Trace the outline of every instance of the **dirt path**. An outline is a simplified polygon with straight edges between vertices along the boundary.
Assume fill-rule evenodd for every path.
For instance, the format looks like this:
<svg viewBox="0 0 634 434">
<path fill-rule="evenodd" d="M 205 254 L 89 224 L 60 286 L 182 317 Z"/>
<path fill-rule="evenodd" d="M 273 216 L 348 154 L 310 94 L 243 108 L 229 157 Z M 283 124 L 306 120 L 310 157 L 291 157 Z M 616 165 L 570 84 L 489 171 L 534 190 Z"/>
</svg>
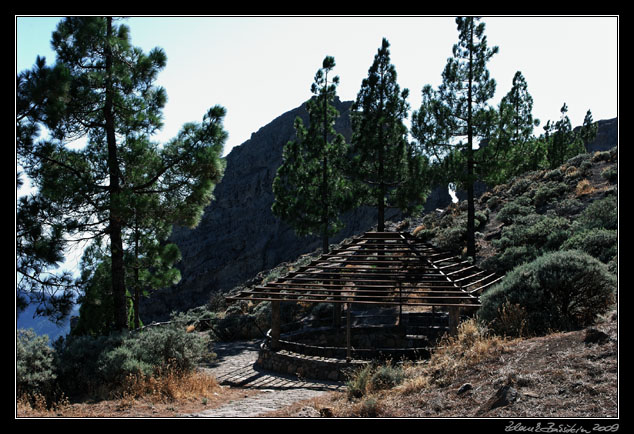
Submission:
<svg viewBox="0 0 634 434">
<path fill-rule="evenodd" d="M 220 407 L 193 414 L 187 414 L 182 416 L 197 417 L 226 418 L 246 418 L 257 417 L 269 412 L 281 409 L 298 401 L 312 398 L 321 394 L 336 390 L 340 390 L 345 386 L 341 383 L 302 379 L 289 375 L 284 375 L 262 370 L 254 366 L 258 353 L 258 349 L 261 341 L 218 343 L 214 349 L 217 355 L 216 362 L 203 368 L 215 375 L 220 385 L 245 389 L 245 396 L 241 399 L 234 400 Z"/>
</svg>

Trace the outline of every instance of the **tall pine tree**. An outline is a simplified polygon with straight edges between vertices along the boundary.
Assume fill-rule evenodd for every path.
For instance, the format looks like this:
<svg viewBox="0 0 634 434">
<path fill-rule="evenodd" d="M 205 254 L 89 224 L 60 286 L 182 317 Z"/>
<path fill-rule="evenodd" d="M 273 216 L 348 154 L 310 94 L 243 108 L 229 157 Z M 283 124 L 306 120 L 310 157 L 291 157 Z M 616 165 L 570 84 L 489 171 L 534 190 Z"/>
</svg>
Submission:
<svg viewBox="0 0 634 434">
<path fill-rule="evenodd" d="M 536 170 L 542 166 L 545 156 L 542 147 L 533 134 L 533 128 L 539 125 L 539 120 L 532 117 L 533 97 L 529 94 L 527 83 L 522 73 L 518 70 L 513 78 L 512 88 L 502 99 L 499 106 L 497 124 L 488 146 L 484 149 L 483 154 L 491 150 L 494 155 L 491 162 L 490 169 L 485 176 L 485 180 L 490 186 L 505 182 L 513 177 L 530 170 Z"/>
<path fill-rule="evenodd" d="M 162 108 L 166 100 L 165 90 L 153 84 L 166 62 L 165 53 L 156 47 L 147 54 L 131 45 L 128 26 L 116 25 L 111 17 L 72 17 L 62 20 L 53 34 L 52 44 L 57 54 L 56 69 L 62 69 L 66 91 L 55 98 L 39 98 L 40 112 L 48 114 L 37 120 L 51 131 L 52 140 L 33 143 L 24 170 L 38 189 L 38 198 L 58 207 L 57 222 L 74 221 L 73 228 L 63 227 L 69 237 L 108 241 L 110 270 L 109 275 L 113 305 L 113 323 L 115 329 L 126 329 L 129 325 L 126 273 L 126 252 L 130 252 L 135 218 L 141 210 L 144 217 L 156 221 L 195 225 L 212 196 L 213 188 L 222 176 L 224 165 L 221 154 L 227 136 L 222 127 L 225 108 L 215 106 L 205 115 L 201 124 L 193 123 L 185 125 L 177 137 L 162 147 L 148 139 L 162 126 Z M 81 147 L 67 145 L 79 138 L 85 138 L 85 145 Z"/>
<path fill-rule="evenodd" d="M 334 126 L 339 114 L 332 104 L 336 96 L 336 88 L 340 79 L 335 75 L 329 82 L 329 75 L 336 64 L 333 57 L 326 56 L 315 76 L 311 89 L 314 96 L 305 104 L 310 119 L 307 128 L 299 116 L 295 121 L 295 126 L 297 139 L 286 144 L 283 151 L 283 161 L 272 184 L 275 200 L 272 206 L 273 213 L 292 226 L 298 235 L 321 234 L 323 253 L 329 253 L 329 237 L 338 232 L 342 226 L 340 215 L 352 206 L 352 201 L 350 185 L 343 175 L 342 167 L 346 146 L 343 136 L 335 131 Z"/>
<path fill-rule="evenodd" d="M 491 57 L 498 52 L 498 47 L 489 48 L 484 31 L 486 26 L 476 17 L 457 17 L 456 21 L 459 38 L 458 43 L 453 46 L 453 57 L 449 58 L 442 74 L 442 83 L 436 92 L 429 86 L 423 87 L 423 99 L 419 111 L 415 113 L 412 130 L 419 143 L 439 163 L 443 161 L 446 169 L 451 171 L 450 177 L 467 191 L 467 255 L 476 258 L 474 187 L 478 171 L 485 172 L 487 167 L 477 168 L 476 147 L 483 139 L 489 139 L 495 122 L 496 112 L 487 103 L 493 97 L 496 86 L 495 80 L 491 78 L 486 66 Z"/>
<path fill-rule="evenodd" d="M 348 170 L 350 178 L 356 182 L 357 194 L 363 204 L 377 207 L 377 230 L 382 233 L 385 229 L 385 208 L 396 207 L 407 212 L 422 206 L 429 192 L 426 180 L 427 161 L 407 139 L 407 129 L 404 123 L 410 105 L 406 102 L 409 92 L 407 88 L 401 91 L 397 81 L 396 69 L 390 60 L 389 41 L 383 37 L 382 43 L 369 69 L 367 78 L 363 79 L 360 90 L 351 109 L 353 135 L 348 158 Z"/>
</svg>

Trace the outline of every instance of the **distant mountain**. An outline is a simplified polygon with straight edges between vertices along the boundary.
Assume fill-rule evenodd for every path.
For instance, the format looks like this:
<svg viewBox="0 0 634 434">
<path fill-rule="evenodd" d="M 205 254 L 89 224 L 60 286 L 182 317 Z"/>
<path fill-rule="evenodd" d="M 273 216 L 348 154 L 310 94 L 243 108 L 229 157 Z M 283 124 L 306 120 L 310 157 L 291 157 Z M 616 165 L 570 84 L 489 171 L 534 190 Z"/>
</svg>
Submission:
<svg viewBox="0 0 634 434">
<path fill-rule="evenodd" d="M 36 334 L 41 335 L 47 335 L 49 338 L 49 343 L 52 343 L 60 337 L 65 336 L 70 332 L 70 318 L 73 316 L 78 314 L 78 307 L 75 308 L 71 314 L 60 326 L 51 321 L 47 317 L 35 316 L 36 306 L 34 305 L 29 305 L 24 311 L 19 313 L 17 317 L 16 326 L 17 329 L 33 329 Z"/>
</svg>

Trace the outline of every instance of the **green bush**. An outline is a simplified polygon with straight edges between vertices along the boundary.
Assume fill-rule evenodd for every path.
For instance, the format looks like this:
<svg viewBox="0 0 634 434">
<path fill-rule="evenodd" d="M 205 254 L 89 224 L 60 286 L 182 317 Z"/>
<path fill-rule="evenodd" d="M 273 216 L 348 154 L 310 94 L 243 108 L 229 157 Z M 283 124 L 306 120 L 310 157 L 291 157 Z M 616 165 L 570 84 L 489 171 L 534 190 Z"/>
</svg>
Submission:
<svg viewBox="0 0 634 434">
<path fill-rule="evenodd" d="M 517 216 L 514 220 L 513 224 L 504 228 L 500 239 L 495 241 L 494 245 L 502 250 L 512 247 L 523 246 L 527 247 L 532 246 L 538 249 L 542 252 L 558 249 L 564 241 L 568 239 L 570 235 L 570 223 L 568 219 L 562 217 L 536 214 L 531 214 L 524 216 Z"/>
<path fill-rule="evenodd" d="M 176 320 L 173 324 L 149 327 L 136 332 L 126 332 L 97 337 L 87 336 L 71 336 L 65 341 L 60 343 L 57 349 L 58 369 L 63 389 L 71 393 L 86 392 L 93 393 L 104 386 L 116 387 L 128 374 L 151 375 L 159 370 L 169 367 L 184 372 L 191 371 L 203 358 L 214 356 L 209 349 L 209 338 L 197 333 L 187 333 L 185 328 Z"/>
<path fill-rule="evenodd" d="M 516 217 L 520 216 L 524 216 L 535 213 L 535 207 L 531 204 L 531 200 L 526 196 L 519 196 L 516 200 L 509 202 L 500 209 L 497 216 L 498 220 L 502 222 L 507 224 L 512 222 Z"/>
<path fill-rule="evenodd" d="M 569 217 L 577 214 L 583 210 L 584 206 L 583 202 L 577 199 L 573 198 L 568 198 L 558 201 L 555 207 L 554 211 L 556 215 Z"/>
<path fill-rule="evenodd" d="M 585 154 L 579 154 L 569 159 L 566 163 L 568 166 L 579 167 L 585 162 L 589 162 L 592 157 L 592 154 L 588 153 L 583 153 Z"/>
<path fill-rule="evenodd" d="M 618 170 L 616 165 L 607 168 L 603 170 L 601 174 L 603 178 L 605 178 L 608 182 L 613 183 L 617 182 L 618 180 Z"/>
<path fill-rule="evenodd" d="M 393 366 L 389 363 L 377 367 L 370 379 L 371 389 L 375 391 L 379 390 L 390 389 L 402 383 L 405 377 L 403 370 L 400 366 Z"/>
<path fill-rule="evenodd" d="M 581 229 L 602 229 L 616 230 L 618 227 L 618 208 L 617 197 L 613 195 L 600 199 L 596 200 L 586 207 L 575 222 L 575 226 Z"/>
<path fill-rule="evenodd" d="M 564 194 L 569 188 L 565 183 L 551 181 L 541 185 L 538 187 L 533 196 L 534 204 L 537 207 L 541 207 L 549 203 L 554 199 L 558 198 Z"/>
<path fill-rule="evenodd" d="M 88 335 L 80 336 L 69 336 L 64 340 L 56 341 L 56 362 L 60 383 L 63 390 L 70 394 L 79 393 L 93 393 L 108 380 L 101 376 L 98 367 L 98 362 L 102 354 L 112 350 L 121 345 L 124 339 L 124 334 L 114 333 L 107 336 L 92 336 Z"/>
<path fill-rule="evenodd" d="M 370 364 L 368 364 L 363 367 L 352 374 L 346 383 L 347 393 L 349 399 L 354 398 L 359 398 L 365 395 L 372 375 L 373 370 L 373 366 Z"/>
<path fill-rule="evenodd" d="M 512 196 L 517 196 L 522 195 L 527 192 L 528 192 L 533 184 L 531 180 L 527 178 L 520 177 L 515 179 L 512 185 L 509 190 L 509 194 Z"/>
<path fill-rule="evenodd" d="M 478 317 L 497 333 L 507 333 L 501 327 L 502 306 L 507 305 L 521 307 L 526 314 L 524 326 L 524 333 L 540 335 L 553 331 L 561 331 L 572 330 L 591 325 L 597 316 L 606 312 L 614 300 L 614 292 L 616 288 L 616 278 L 608 270 L 607 266 L 584 252 L 572 250 L 548 253 L 529 263 L 516 267 L 497 285 L 482 295 L 481 300 L 482 305 L 478 312 Z"/>
<path fill-rule="evenodd" d="M 529 262 L 537 258 L 541 254 L 541 250 L 538 247 L 521 245 L 522 246 L 512 246 L 504 248 L 500 253 L 484 260 L 482 264 L 483 267 L 497 272 L 503 274 L 517 266 L 526 262 Z"/>
<path fill-rule="evenodd" d="M 381 365 L 367 364 L 362 368 L 353 373 L 347 383 L 347 393 L 349 398 L 360 398 L 370 392 L 389 389 L 399 385 L 404 381 L 405 375 L 401 366 L 393 366 L 389 361 L 385 364 Z"/>
<path fill-rule="evenodd" d="M 466 223 L 461 222 L 449 227 L 437 229 L 434 241 L 440 249 L 453 251 L 459 249 L 466 241 Z"/>
<path fill-rule="evenodd" d="M 54 351 L 48 344 L 48 336 L 39 336 L 31 329 L 28 330 L 18 329 L 16 337 L 16 386 L 18 395 L 24 394 L 37 394 L 48 395 L 52 390 L 56 377 L 54 362 Z"/>
<path fill-rule="evenodd" d="M 561 248 L 563 250 L 580 250 L 585 252 L 598 259 L 602 262 L 607 264 L 611 260 L 617 255 L 618 241 L 617 230 L 597 229 L 583 231 L 574 235 L 565 241 Z"/>
</svg>

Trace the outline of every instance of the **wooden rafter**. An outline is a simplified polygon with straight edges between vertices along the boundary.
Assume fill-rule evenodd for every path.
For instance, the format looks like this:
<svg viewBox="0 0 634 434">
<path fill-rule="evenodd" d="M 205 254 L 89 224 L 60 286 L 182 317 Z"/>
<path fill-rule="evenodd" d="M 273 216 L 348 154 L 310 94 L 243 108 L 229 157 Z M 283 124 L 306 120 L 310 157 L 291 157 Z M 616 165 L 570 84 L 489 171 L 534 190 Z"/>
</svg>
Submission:
<svg viewBox="0 0 634 434">
<path fill-rule="evenodd" d="M 427 306 L 476 308 L 480 306 L 479 294 L 501 278 L 494 273 L 486 272 L 450 252 L 444 252 L 406 233 L 394 232 L 367 232 L 352 239 L 350 243 L 332 251 L 274 281 L 241 292 L 235 296 L 227 297 L 228 301 L 242 300 L 265 301 L 281 301 L 371 304 L 398 306 Z"/>
</svg>

